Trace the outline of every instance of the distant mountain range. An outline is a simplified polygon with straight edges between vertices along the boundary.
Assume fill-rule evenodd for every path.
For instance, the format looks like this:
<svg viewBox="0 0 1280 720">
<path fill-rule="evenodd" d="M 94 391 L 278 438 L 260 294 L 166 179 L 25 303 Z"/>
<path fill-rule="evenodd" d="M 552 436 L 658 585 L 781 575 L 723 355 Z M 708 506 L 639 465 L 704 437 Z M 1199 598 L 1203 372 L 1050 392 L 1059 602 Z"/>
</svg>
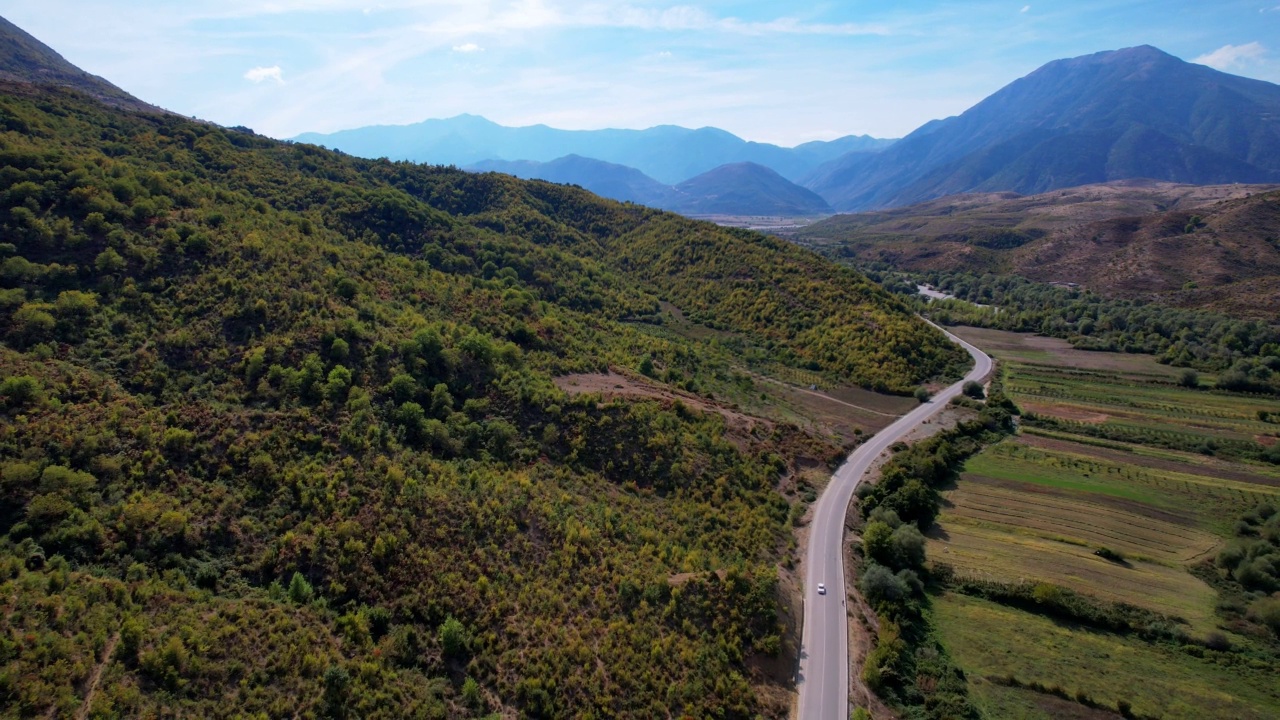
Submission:
<svg viewBox="0 0 1280 720">
<path fill-rule="evenodd" d="M 793 183 L 804 186 L 841 212 L 902 206 L 958 193 L 1005 191 L 1029 194 L 1093 183 L 1135 178 L 1194 184 L 1280 182 L 1280 86 L 1234 76 L 1177 59 L 1153 47 L 1145 46 L 1052 62 L 1009 85 L 956 118 L 932 121 L 898 142 L 860 136 L 788 148 L 748 142 L 714 127 L 695 130 L 669 126 L 640 130 L 563 131 L 546 127 L 506 128 L 472 115 L 408 126 L 363 128 L 327 135 L 304 134 L 296 140 L 337 147 L 349 153 L 482 168 L 580 185 L 606 196 L 681 211 L 703 205 L 668 190 L 720 166 L 750 163 L 771 169 L 791 183 L 767 183 L 759 171 L 725 170 L 716 176 L 717 207 L 733 206 L 754 215 L 770 215 L 801 200 Z M 729 188 L 736 177 L 751 186 Z M 810 197 L 798 206 L 816 208 Z M 770 200 L 770 186 L 783 194 Z"/>
<path fill-rule="evenodd" d="M 540 179 L 557 183 L 578 185 L 600 196 L 647 205 L 692 216 L 729 215 L 753 215 L 789 217 L 831 215 L 832 209 L 820 196 L 789 181 L 770 168 L 748 162 L 723 165 L 674 186 L 665 185 L 634 168 L 575 155 L 571 155 L 546 163 L 527 161 L 484 161 L 466 169 L 479 172 L 500 172 L 526 179 Z"/>
<path fill-rule="evenodd" d="M 1274 182 L 1280 180 L 1280 86 L 1231 75 L 1181 60 L 1152 47 L 1144 46 L 1053 62 L 1009 85 L 959 116 L 928 123 L 880 154 L 852 153 L 823 167 L 801 182 L 843 212 L 894 207 L 962 192 L 1011 191 L 1025 194 L 1128 178 L 1143 178 L 1193 184 Z"/>
<path fill-rule="evenodd" d="M 321 145 L 364 157 L 387 157 L 393 159 L 466 167 L 492 160 L 548 162 L 575 155 L 634 168 L 666 185 L 674 185 L 725 164 L 755 162 L 795 181 L 813 172 L 818 166 L 854 151 L 875 151 L 889 146 L 894 141 L 854 135 L 827 142 L 811 142 L 792 148 L 746 141 L 728 132 L 715 128 L 690 129 L 676 126 L 660 126 L 644 130 L 616 130 L 568 131 L 540 125 L 525 127 L 505 127 L 478 116 L 462 115 L 448 119 L 427 121 L 406 126 L 373 126 L 325 134 L 308 133 L 295 137 L 294 141 Z"/>
</svg>

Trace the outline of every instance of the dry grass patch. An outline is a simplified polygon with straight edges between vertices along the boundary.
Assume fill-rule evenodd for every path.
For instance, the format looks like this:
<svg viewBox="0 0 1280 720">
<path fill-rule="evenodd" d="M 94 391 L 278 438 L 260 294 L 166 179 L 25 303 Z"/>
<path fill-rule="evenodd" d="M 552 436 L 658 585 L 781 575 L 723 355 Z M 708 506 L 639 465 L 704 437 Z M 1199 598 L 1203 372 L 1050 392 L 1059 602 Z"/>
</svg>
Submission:
<svg viewBox="0 0 1280 720">
<path fill-rule="evenodd" d="M 948 507 L 943 516 L 943 523 L 966 519 L 984 525 L 1004 526 L 1008 531 L 1051 539 L 1062 539 L 1073 544 L 1095 548 L 1104 546 L 1133 558 L 1175 566 L 1202 558 L 1219 543 L 1217 537 L 1192 527 L 1192 518 L 1157 511 L 1148 515 L 1140 504 L 1103 496 L 1086 496 L 1038 486 L 1004 482 L 978 476 L 966 476 L 958 488 L 945 494 Z"/>
<path fill-rule="evenodd" d="M 933 561 L 951 564 L 959 576 L 1004 582 L 1046 581 L 1114 602 L 1123 602 L 1187 620 L 1193 632 L 1202 635 L 1214 629 L 1213 610 L 1215 595 L 1212 589 L 1184 569 L 1134 560 L 1125 566 L 1094 555 L 1095 547 L 1078 545 L 1046 537 L 1036 532 L 1021 532 L 1008 526 L 986 523 L 970 518 L 944 516 L 942 525 L 929 533 L 928 555 Z"/>
</svg>

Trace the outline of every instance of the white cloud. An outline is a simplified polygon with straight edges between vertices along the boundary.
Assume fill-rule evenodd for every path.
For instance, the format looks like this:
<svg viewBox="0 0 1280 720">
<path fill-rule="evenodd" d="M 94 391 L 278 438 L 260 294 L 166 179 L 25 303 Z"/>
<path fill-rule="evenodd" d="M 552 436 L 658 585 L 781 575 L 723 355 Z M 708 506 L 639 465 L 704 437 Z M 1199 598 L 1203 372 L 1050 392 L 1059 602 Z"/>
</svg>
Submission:
<svg viewBox="0 0 1280 720">
<path fill-rule="evenodd" d="M 1238 46 L 1229 44 L 1196 58 L 1192 62 L 1209 66 L 1219 70 L 1223 70 L 1246 65 L 1259 61 L 1266 55 L 1267 49 L 1257 41 Z"/>
<path fill-rule="evenodd" d="M 485 50 L 474 42 L 469 42 L 461 45 L 456 45 L 452 47 L 452 52 L 463 53 L 473 53 L 482 52 Z"/>
<path fill-rule="evenodd" d="M 254 83 L 259 84 L 269 80 L 275 82 L 276 84 L 283 85 L 284 81 L 281 67 L 277 65 L 269 67 L 256 67 L 249 70 L 244 74 L 244 78 Z"/>
<path fill-rule="evenodd" d="M 1020 13 L 1024 13 L 1023 14 L 1027 13 L 1031 10 L 1031 6 L 1030 5 L 1026 5 L 1021 8 Z"/>
</svg>

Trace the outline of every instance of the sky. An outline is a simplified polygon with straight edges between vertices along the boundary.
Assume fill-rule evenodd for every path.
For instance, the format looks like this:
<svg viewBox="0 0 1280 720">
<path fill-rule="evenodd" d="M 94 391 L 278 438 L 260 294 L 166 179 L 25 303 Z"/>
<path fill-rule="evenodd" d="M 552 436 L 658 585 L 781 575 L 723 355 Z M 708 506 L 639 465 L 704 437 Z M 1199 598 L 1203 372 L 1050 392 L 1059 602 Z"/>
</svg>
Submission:
<svg viewBox="0 0 1280 720">
<path fill-rule="evenodd" d="M 1143 44 L 1235 74 L 1280 83 L 1280 0 L 1045 0 L 945 2 L 927 0 L 778 2 L 758 0 L 619 0 L 615 2 L 538 0 L 0 0 L 0 13 L 78 65 L 155 105 L 225 125 L 243 125 L 277 138 L 379 124 L 403 124 L 470 113 L 510 126 L 541 123 L 565 129 L 644 128 L 662 124 L 720 127 L 749 140 L 789 145 L 850 135 L 901 137 L 929 120 L 958 114 L 1000 88 L 1051 60 Z"/>
</svg>

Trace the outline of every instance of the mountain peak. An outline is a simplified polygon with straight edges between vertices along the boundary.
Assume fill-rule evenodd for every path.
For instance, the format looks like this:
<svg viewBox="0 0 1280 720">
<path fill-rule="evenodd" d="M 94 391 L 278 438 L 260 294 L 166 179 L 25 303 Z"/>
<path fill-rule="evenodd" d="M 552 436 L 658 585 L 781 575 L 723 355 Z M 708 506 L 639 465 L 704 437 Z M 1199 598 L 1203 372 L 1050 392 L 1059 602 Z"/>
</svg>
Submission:
<svg viewBox="0 0 1280 720">
<path fill-rule="evenodd" d="M 754 162 L 747 161 L 725 164 L 677 185 L 676 190 L 691 199 L 679 208 L 679 212 L 695 215 L 759 215 L 792 217 L 826 215 L 832 213 L 829 204 L 815 193 L 789 181 L 774 170 Z"/>
<path fill-rule="evenodd" d="M 1280 86 L 1236 76 L 1181 60 L 1154 47 L 1145 45 L 1051 62 L 1008 85 L 960 115 L 922 127 L 879 156 L 847 156 L 823 168 L 807 183 L 843 211 L 900 206 L 956 193 L 1009 191 L 1032 195 L 1060 188 L 1140 177 L 1186 184 L 1263 183 L 1279 181 L 1280 177 Z"/>
</svg>

